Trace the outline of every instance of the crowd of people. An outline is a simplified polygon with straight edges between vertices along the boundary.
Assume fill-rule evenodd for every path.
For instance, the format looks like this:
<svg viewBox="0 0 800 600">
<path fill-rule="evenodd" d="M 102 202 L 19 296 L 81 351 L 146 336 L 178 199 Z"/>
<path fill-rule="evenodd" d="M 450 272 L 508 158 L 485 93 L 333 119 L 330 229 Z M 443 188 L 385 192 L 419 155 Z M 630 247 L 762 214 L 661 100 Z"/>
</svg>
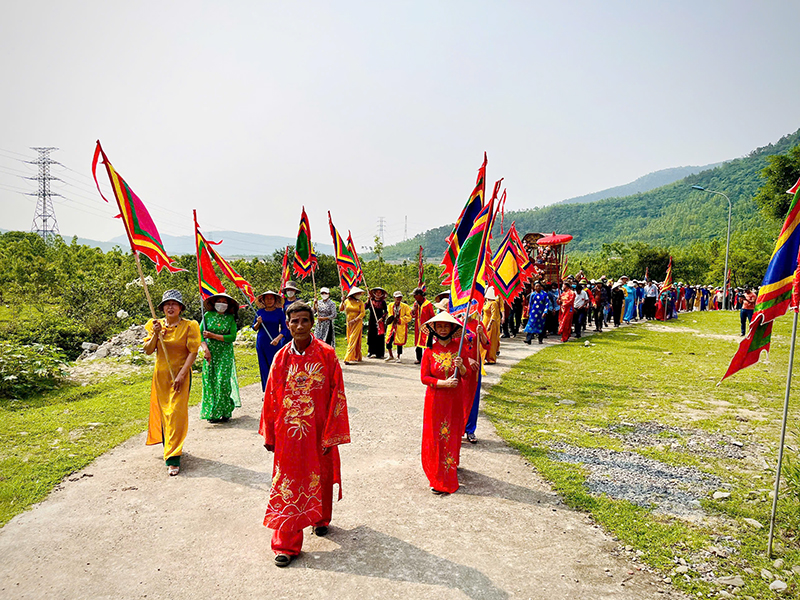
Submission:
<svg viewBox="0 0 800 600">
<path fill-rule="evenodd" d="M 338 446 L 351 442 L 342 366 L 336 356 L 336 317 L 343 312 L 347 345 L 343 364 L 348 367 L 366 362 L 362 350 L 364 322 L 367 318 L 366 360 L 402 362 L 404 348 L 412 343 L 425 394 L 422 422 L 421 464 L 433 494 L 446 495 L 459 490 L 458 469 L 462 440 L 477 444 L 476 429 L 482 377 L 500 354 L 500 340 L 525 333 L 525 344 L 553 335 L 566 342 L 572 335 L 579 339 L 588 326 L 598 331 L 630 321 L 676 318 L 680 311 L 721 309 L 724 304 L 721 291 L 701 286 L 667 285 L 621 277 L 616 281 L 588 280 L 580 273 L 554 285 L 535 281 L 509 303 L 498 297 L 493 286 L 486 291 L 482 312 L 459 317 L 452 315 L 447 291 L 429 300 L 424 289 L 416 288 L 409 304 L 400 290 L 389 294 L 382 286 L 365 290 L 353 286 L 337 307 L 325 286 L 310 304 L 302 300 L 298 286 L 289 280 L 280 291 L 267 290 L 256 297 L 253 327 L 264 396 L 259 431 L 267 450 L 274 453 L 272 484 L 264 524 L 273 530 L 272 543 L 277 567 L 289 565 L 302 549 L 304 528 L 311 527 L 314 535 L 326 536 L 332 515 L 333 485 L 342 483 Z M 165 461 L 170 477 L 179 474 L 182 450 L 188 431 L 188 405 L 192 366 L 200 350 L 203 354 L 201 418 L 211 423 L 226 423 L 241 404 L 233 348 L 237 333 L 238 301 L 224 293 L 206 298 L 201 323 L 181 317 L 186 307 L 179 290 L 167 290 L 158 306 L 165 318 L 148 321 L 144 352 L 157 354 L 151 391 L 147 444 L 163 444 Z M 732 290 L 727 305 L 742 312 L 742 334 L 755 305 L 756 294 L 750 289 Z"/>
</svg>

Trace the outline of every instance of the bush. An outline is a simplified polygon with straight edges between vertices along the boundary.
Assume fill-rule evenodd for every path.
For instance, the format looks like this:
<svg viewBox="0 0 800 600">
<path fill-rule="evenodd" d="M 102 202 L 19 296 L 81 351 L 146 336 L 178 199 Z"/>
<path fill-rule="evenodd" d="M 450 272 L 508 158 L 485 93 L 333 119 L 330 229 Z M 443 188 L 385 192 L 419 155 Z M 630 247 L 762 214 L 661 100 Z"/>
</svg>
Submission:
<svg viewBox="0 0 800 600">
<path fill-rule="evenodd" d="M 40 344 L 24 345 L 12 342 L 0 341 L 0 398 L 23 398 L 42 391 L 53 389 L 59 386 L 66 375 L 64 368 L 64 358 L 57 348 Z"/>
</svg>

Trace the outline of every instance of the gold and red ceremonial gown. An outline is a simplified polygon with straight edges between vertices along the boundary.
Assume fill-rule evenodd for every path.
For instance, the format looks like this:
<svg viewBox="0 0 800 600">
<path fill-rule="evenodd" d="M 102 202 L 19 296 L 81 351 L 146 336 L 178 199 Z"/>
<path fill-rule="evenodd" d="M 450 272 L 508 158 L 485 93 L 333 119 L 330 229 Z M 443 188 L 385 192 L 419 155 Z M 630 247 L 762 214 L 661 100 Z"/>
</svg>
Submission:
<svg viewBox="0 0 800 600">
<path fill-rule="evenodd" d="M 424 328 L 424 324 L 429 320 L 435 316 L 435 312 L 433 304 L 426 299 L 421 305 L 414 303 L 413 311 L 414 315 L 415 341 L 415 346 L 423 349 L 427 347 L 427 339 L 428 335 Z"/>
<path fill-rule="evenodd" d="M 447 379 L 453 375 L 455 368 L 454 360 L 458 353 L 459 341 L 460 331 L 444 346 L 435 337 L 431 348 L 427 348 L 424 352 L 421 365 L 421 382 L 427 386 L 424 408 L 421 458 L 423 469 L 433 489 L 450 494 L 458 490 L 457 467 L 459 463 L 462 436 L 464 431 L 464 407 L 470 386 L 469 380 L 461 377 L 457 378 L 458 384 L 455 388 L 443 388 L 435 387 L 437 381 Z M 465 377 L 470 378 L 471 372 L 468 367 Z"/>
<path fill-rule="evenodd" d="M 273 478 L 264 525 L 274 530 L 271 546 L 276 553 L 298 555 L 302 547 L 303 529 L 309 526 L 327 526 L 331 520 L 333 485 L 338 483 L 341 500 L 341 478 L 338 445 L 350 442 L 349 423 L 342 371 L 333 348 L 314 338 L 303 354 L 296 353 L 294 344 L 283 347 L 275 356 L 266 387 L 259 430 L 266 445 L 274 445 Z M 324 455 L 323 449 L 331 449 Z"/>
</svg>

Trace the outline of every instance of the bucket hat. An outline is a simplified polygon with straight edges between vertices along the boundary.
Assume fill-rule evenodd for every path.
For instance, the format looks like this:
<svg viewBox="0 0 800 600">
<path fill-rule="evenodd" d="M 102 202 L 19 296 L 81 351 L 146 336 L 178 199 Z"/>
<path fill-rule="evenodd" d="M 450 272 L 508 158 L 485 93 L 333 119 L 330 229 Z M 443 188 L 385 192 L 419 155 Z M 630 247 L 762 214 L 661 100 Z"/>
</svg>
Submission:
<svg viewBox="0 0 800 600">
<path fill-rule="evenodd" d="M 182 309 L 187 309 L 182 299 L 182 294 L 180 290 L 175 289 L 171 289 L 165 291 L 162 296 L 162 300 L 157 307 L 161 310 L 164 304 L 168 301 L 175 301 L 181 305 Z"/>
</svg>

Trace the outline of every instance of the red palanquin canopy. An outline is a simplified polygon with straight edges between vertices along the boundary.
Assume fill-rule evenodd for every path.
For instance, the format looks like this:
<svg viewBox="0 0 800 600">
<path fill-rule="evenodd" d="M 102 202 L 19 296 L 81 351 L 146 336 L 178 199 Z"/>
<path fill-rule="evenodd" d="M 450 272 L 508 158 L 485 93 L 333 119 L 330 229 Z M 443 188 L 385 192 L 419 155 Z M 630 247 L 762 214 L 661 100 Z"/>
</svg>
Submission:
<svg viewBox="0 0 800 600">
<path fill-rule="evenodd" d="M 565 244 L 569 242 L 573 239 L 573 236 L 566 234 L 560 234 L 558 235 L 553 232 L 552 235 L 541 237 L 537 242 L 538 245 L 547 246 L 553 246 Z"/>
</svg>

